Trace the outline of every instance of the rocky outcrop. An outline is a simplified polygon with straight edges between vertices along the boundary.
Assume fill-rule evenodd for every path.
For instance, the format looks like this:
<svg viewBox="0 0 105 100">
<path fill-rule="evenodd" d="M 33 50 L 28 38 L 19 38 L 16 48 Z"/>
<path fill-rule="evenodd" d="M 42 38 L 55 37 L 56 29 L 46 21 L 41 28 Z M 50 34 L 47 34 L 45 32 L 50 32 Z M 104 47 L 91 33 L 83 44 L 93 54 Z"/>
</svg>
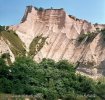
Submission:
<svg viewBox="0 0 105 100">
<path fill-rule="evenodd" d="M 0 38 L 0 55 L 4 54 L 5 53 L 10 53 L 11 56 L 10 56 L 12 63 L 15 59 L 14 56 L 10 49 L 8 45 L 1 36 Z M 9 41 L 8 42 L 9 44 Z"/>
<path fill-rule="evenodd" d="M 35 60 L 39 61 L 43 58 L 49 58 L 53 59 L 57 61 L 63 59 L 69 60 L 69 61 L 78 65 L 77 71 L 81 72 L 82 73 L 88 74 L 89 76 L 97 78 L 98 77 L 105 74 L 104 72 L 105 56 L 105 42 L 102 35 L 99 30 L 105 28 L 105 25 L 96 24 L 92 24 L 89 22 L 88 21 L 79 19 L 73 16 L 69 15 L 62 9 L 37 9 L 31 6 L 28 6 L 26 10 L 25 14 L 20 24 L 14 26 L 10 26 L 10 29 L 15 30 L 18 35 L 23 42 L 25 43 L 27 52 L 29 52 L 29 47 L 34 38 L 41 35 L 46 38 L 46 41 L 44 45 L 38 52 L 34 57 Z M 84 34 L 87 34 L 85 38 L 82 40 L 78 39 Z M 92 34 L 90 38 L 88 35 L 88 33 L 94 34 L 94 37 Z"/>
</svg>

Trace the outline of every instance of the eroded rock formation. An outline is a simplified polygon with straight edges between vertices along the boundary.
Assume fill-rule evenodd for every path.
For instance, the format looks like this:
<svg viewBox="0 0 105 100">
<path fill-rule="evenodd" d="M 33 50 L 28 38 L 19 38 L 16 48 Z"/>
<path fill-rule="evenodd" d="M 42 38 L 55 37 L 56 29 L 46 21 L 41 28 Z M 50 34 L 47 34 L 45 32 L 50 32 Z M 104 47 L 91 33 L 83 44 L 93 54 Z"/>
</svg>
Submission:
<svg viewBox="0 0 105 100">
<path fill-rule="evenodd" d="M 92 24 L 89 22 L 85 20 L 79 19 L 73 16 L 69 15 L 62 9 L 37 9 L 31 6 L 28 6 L 26 9 L 25 14 L 20 24 L 12 26 L 10 26 L 10 29 L 15 30 L 17 34 L 26 46 L 26 49 L 28 53 L 29 51 L 30 45 L 32 42 L 36 37 L 41 35 L 46 38 L 46 40 L 44 44 L 40 50 L 35 54 L 34 59 L 38 61 L 39 61 L 43 58 L 49 58 L 53 59 L 57 61 L 63 59 L 65 59 L 73 63 L 78 65 L 77 72 L 80 72 L 88 75 L 94 78 L 96 78 L 105 74 L 104 72 L 105 58 L 105 43 L 104 38 L 102 34 L 99 30 L 105 28 L 105 25 L 96 24 Z M 94 37 L 92 34 L 90 38 L 88 35 L 83 39 L 81 40 L 78 39 L 84 34 L 89 34 L 89 33 L 93 34 L 94 32 Z"/>
</svg>

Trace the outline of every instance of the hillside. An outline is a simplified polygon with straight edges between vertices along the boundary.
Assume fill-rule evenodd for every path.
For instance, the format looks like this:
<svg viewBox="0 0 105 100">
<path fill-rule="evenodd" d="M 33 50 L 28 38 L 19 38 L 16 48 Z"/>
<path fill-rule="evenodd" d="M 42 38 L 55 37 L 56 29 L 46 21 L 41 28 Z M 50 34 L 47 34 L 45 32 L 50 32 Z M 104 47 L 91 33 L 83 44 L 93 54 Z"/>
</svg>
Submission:
<svg viewBox="0 0 105 100">
<path fill-rule="evenodd" d="M 6 36 L 3 35 L 0 40 L 1 41 L 0 48 L 1 53 L 9 52 L 11 56 L 12 61 L 14 61 L 14 58 L 19 54 L 25 54 L 30 56 L 35 60 L 39 62 L 40 61 L 44 58 L 50 58 L 56 60 L 54 61 L 58 61 L 62 59 L 65 59 L 72 63 L 74 63 L 77 67 L 77 72 L 79 72 L 83 74 L 85 74 L 93 78 L 97 78 L 102 76 L 105 74 L 104 69 L 105 61 L 104 63 L 105 57 L 105 53 L 104 55 L 105 50 L 104 45 L 105 40 L 104 31 L 105 25 L 101 24 L 92 24 L 89 22 L 85 20 L 79 19 L 71 15 L 68 15 L 62 8 L 60 9 L 39 9 L 35 7 L 29 6 L 27 6 L 25 13 L 22 19 L 20 24 L 11 26 L 10 25 L 9 30 L 15 31 L 15 36 L 12 32 L 11 36 L 6 33 Z M 11 39 L 9 40 L 8 38 L 12 38 L 14 42 L 13 43 Z M 6 42 L 4 38 L 4 36 L 6 38 Z M 12 44 L 12 48 L 10 45 L 8 44 Z"/>
</svg>

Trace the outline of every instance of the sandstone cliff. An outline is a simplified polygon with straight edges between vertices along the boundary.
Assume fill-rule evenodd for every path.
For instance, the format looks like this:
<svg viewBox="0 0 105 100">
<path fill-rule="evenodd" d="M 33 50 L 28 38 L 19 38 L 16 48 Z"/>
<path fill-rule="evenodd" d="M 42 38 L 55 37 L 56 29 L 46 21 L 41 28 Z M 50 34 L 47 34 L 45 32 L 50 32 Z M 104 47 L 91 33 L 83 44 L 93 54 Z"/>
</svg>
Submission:
<svg viewBox="0 0 105 100">
<path fill-rule="evenodd" d="M 53 59 L 57 61 L 62 59 L 66 59 L 75 64 L 77 64 L 77 72 L 88 75 L 94 78 L 96 78 L 105 74 L 104 70 L 105 66 L 105 41 L 104 37 L 100 31 L 101 29 L 105 28 L 105 25 L 96 24 L 92 24 L 89 22 L 88 21 L 79 19 L 73 16 L 69 15 L 62 9 L 38 9 L 34 7 L 30 6 L 27 6 L 25 13 L 22 19 L 20 24 L 12 26 L 10 26 L 10 29 L 14 30 L 25 45 L 26 46 L 27 56 L 31 51 L 30 55 L 33 55 L 33 58 L 38 61 L 39 61 L 43 58 L 49 58 Z"/>
</svg>

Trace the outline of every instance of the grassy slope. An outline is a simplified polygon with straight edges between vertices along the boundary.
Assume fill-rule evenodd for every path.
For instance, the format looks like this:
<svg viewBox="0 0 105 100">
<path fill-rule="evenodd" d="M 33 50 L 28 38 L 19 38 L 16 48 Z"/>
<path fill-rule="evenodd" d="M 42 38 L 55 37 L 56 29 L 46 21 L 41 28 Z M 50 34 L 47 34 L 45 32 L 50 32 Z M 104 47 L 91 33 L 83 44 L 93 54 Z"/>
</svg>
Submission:
<svg viewBox="0 0 105 100">
<path fill-rule="evenodd" d="M 31 43 L 29 49 L 29 56 L 30 56 L 34 57 L 38 51 L 40 51 L 44 44 L 45 44 L 46 38 L 41 36 L 42 35 L 35 37 Z"/>
<path fill-rule="evenodd" d="M 25 55 L 26 51 L 24 47 L 24 45 L 20 38 L 18 36 L 14 31 L 3 31 L 0 33 L 1 35 L 4 39 L 6 43 L 8 43 L 9 46 L 11 50 L 15 56 L 15 57 L 19 55 Z M 8 42 L 9 40 L 10 44 Z"/>
<path fill-rule="evenodd" d="M 2 26 L 1 28 L 3 28 L 0 32 L 0 36 L 2 36 L 5 41 L 8 45 L 12 52 L 15 56 L 15 57 L 21 55 L 25 55 L 26 53 L 25 46 L 21 40 L 15 32 L 11 30 L 5 30 Z M 32 57 L 34 57 L 38 51 L 40 51 L 43 46 L 44 45 L 47 38 L 43 37 L 42 36 L 42 35 L 35 37 L 31 43 L 29 48 L 29 52 L 28 55 Z"/>
</svg>

